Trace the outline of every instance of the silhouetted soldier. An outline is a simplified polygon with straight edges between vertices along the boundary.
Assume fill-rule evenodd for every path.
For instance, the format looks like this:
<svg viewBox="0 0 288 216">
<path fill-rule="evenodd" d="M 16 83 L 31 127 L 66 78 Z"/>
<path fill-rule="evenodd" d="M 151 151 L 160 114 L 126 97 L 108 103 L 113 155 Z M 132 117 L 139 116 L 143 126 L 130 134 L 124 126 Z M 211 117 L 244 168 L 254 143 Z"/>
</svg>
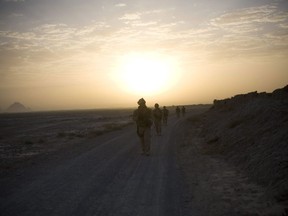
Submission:
<svg viewBox="0 0 288 216">
<path fill-rule="evenodd" d="M 186 111 L 186 109 L 183 105 L 181 109 L 182 115 L 184 118 Z"/>
<path fill-rule="evenodd" d="M 180 109 L 178 105 L 176 108 L 176 114 L 179 119 L 180 116 Z"/>
<path fill-rule="evenodd" d="M 159 107 L 159 105 L 157 102 L 154 106 L 155 108 L 153 110 L 153 118 L 156 131 L 157 135 L 161 135 L 162 130 L 161 126 L 162 120 L 162 111 Z"/>
<path fill-rule="evenodd" d="M 139 136 L 141 143 L 142 150 L 142 154 L 146 154 L 148 157 L 150 154 L 151 134 L 151 127 L 153 123 L 152 120 L 152 114 L 151 109 L 146 106 L 146 102 L 142 97 L 137 103 L 139 104 L 138 109 L 136 109 L 133 113 L 133 120 L 136 122 L 137 126 L 137 135 Z"/>
<path fill-rule="evenodd" d="M 166 107 L 165 105 L 163 108 L 163 124 L 166 125 L 167 125 L 168 119 L 169 111 Z"/>
</svg>

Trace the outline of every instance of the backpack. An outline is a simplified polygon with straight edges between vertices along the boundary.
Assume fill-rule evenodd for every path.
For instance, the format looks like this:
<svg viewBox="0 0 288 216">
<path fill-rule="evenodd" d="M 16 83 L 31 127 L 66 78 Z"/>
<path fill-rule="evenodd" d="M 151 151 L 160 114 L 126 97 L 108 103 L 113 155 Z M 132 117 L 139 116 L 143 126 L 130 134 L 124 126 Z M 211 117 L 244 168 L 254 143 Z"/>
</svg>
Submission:
<svg viewBox="0 0 288 216">
<path fill-rule="evenodd" d="M 167 117 L 169 113 L 170 112 L 166 109 L 163 109 L 163 116 Z"/>
<path fill-rule="evenodd" d="M 157 108 L 153 110 L 153 114 L 155 119 L 160 120 L 162 119 L 162 110 L 158 108 Z"/>
<path fill-rule="evenodd" d="M 143 127 L 150 127 L 152 125 L 151 116 L 151 110 L 149 108 L 145 107 L 143 107 L 139 106 L 137 110 L 135 110 L 133 117 L 136 122 L 138 126 Z"/>
</svg>

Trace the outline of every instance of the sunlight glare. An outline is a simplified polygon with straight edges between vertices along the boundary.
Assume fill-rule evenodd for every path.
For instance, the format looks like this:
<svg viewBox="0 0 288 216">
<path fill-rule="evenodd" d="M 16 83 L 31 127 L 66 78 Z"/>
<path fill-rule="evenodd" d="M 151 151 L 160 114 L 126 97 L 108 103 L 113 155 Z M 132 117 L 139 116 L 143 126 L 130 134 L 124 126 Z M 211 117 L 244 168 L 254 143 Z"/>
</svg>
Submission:
<svg viewBox="0 0 288 216">
<path fill-rule="evenodd" d="M 119 62 L 119 66 L 117 69 L 118 75 L 121 81 L 122 88 L 131 93 L 138 94 L 156 94 L 164 91 L 170 88 L 177 79 L 177 73 L 175 65 L 175 61 L 165 56 L 148 53 L 145 54 L 141 53 L 131 53 L 120 58 Z"/>
</svg>

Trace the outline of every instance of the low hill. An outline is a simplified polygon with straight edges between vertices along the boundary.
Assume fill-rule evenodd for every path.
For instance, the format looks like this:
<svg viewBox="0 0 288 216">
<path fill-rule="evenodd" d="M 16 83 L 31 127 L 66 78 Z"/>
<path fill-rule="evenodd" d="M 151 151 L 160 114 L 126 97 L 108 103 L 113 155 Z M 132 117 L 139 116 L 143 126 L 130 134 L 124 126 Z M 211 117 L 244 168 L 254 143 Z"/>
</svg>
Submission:
<svg viewBox="0 0 288 216">
<path fill-rule="evenodd" d="M 7 112 L 26 112 L 30 111 L 30 109 L 26 107 L 22 104 L 18 102 L 16 102 L 14 103 L 7 108 Z"/>
<path fill-rule="evenodd" d="M 213 106 L 205 113 L 200 117 L 204 127 L 201 132 L 202 136 L 205 137 L 205 143 L 207 150 L 210 154 L 221 155 L 228 161 L 247 174 L 252 181 L 267 188 L 267 195 L 275 197 L 280 202 L 288 205 L 288 86 L 276 90 L 271 93 L 261 93 L 253 92 L 241 95 L 237 95 L 231 98 L 222 100 L 215 100 Z"/>
</svg>

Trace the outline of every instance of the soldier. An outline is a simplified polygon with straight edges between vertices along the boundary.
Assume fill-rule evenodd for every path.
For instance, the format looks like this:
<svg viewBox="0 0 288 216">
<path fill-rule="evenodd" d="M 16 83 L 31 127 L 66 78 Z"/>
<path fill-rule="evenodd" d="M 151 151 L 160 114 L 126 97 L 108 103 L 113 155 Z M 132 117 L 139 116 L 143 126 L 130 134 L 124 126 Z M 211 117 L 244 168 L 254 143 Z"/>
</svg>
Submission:
<svg viewBox="0 0 288 216">
<path fill-rule="evenodd" d="M 146 102 L 142 97 L 137 103 L 139 104 L 138 109 L 135 110 L 133 114 L 133 118 L 136 123 L 137 127 L 137 135 L 139 136 L 141 144 L 142 150 L 142 154 L 145 155 L 149 156 L 150 154 L 151 134 L 152 118 L 152 114 L 151 109 L 146 106 Z"/>
<path fill-rule="evenodd" d="M 184 118 L 186 111 L 186 109 L 183 105 L 181 109 L 182 115 Z"/>
<path fill-rule="evenodd" d="M 159 107 L 159 104 L 157 103 L 154 105 L 155 109 L 153 111 L 153 118 L 156 131 L 157 135 L 160 136 L 162 131 L 161 125 L 162 119 L 162 111 Z"/>
<path fill-rule="evenodd" d="M 169 111 L 166 107 L 165 105 L 163 108 L 163 124 L 166 125 L 167 125 L 168 119 Z"/>
<path fill-rule="evenodd" d="M 178 119 L 180 116 L 180 109 L 178 105 L 176 108 L 176 113 Z"/>
</svg>

